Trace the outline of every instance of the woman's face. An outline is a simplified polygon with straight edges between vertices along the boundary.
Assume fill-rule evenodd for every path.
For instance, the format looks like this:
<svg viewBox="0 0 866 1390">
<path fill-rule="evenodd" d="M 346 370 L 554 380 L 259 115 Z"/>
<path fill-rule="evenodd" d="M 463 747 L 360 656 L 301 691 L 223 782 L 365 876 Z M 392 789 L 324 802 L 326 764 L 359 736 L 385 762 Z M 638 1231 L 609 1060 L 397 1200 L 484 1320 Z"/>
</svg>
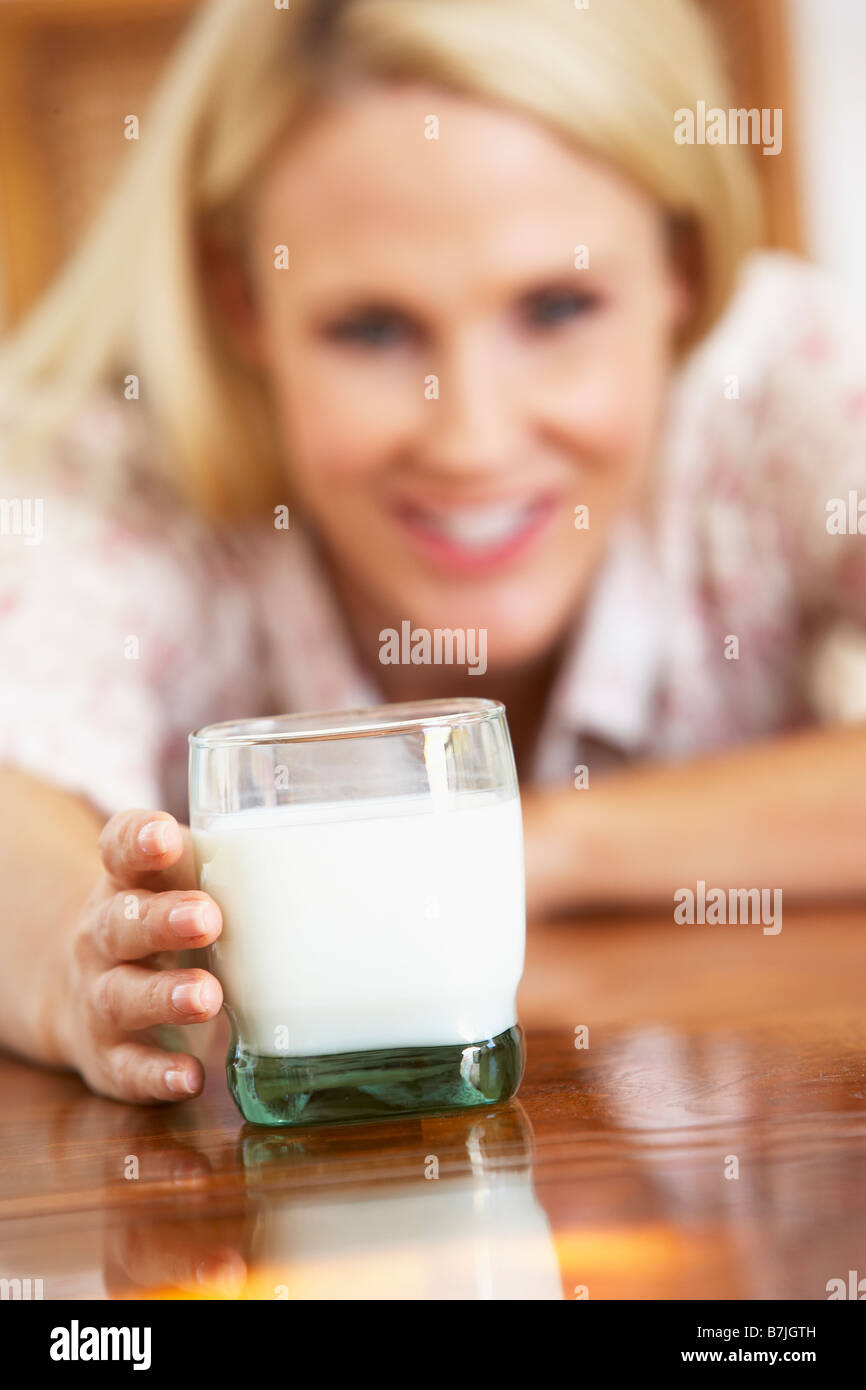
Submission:
<svg viewBox="0 0 866 1390">
<path fill-rule="evenodd" d="M 668 262 L 660 212 L 643 193 L 611 171 L 573 152 L 538 124 L 497 108 L 430 88 L 368 88 L 322 115 L 274 157 L 260 183 L 251 209 L 255 350 L 269 379 L 294 495 L 319 535 L 344 592 L 376 627 L 487 628 L 487 665 L 505 671 L 548 654 L 579 606 L 604 548 L 611 519 L 639 493 L 656 441 L 669 365 L 669 345 L 682 296 Z M 275 247 L 289 247 L 289 269 L 275 268 Z M 575 508 L 587 508 L 588 526 L 575 527 Z M 431 116 L 438 117 L 438 139 L 427 139 Z"/>
</svg>

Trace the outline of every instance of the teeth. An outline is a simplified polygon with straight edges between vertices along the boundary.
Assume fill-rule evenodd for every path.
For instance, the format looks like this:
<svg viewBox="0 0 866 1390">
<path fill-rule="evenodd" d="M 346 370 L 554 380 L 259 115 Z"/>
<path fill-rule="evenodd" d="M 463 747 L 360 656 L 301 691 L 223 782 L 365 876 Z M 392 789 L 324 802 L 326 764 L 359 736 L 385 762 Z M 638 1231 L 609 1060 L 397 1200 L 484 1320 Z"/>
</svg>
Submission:
<svg viewBox="0 0 866 1390">
<path fill-rule="evenodd" d="M 456 544 L 470 548 L 482 549 L 506 541 L 523 529 L 533 514 L 534 504 L 509 504 L 451 510 L 446 513 L 424 513 L 425 524 L 432 530 Z"/>
</svg>

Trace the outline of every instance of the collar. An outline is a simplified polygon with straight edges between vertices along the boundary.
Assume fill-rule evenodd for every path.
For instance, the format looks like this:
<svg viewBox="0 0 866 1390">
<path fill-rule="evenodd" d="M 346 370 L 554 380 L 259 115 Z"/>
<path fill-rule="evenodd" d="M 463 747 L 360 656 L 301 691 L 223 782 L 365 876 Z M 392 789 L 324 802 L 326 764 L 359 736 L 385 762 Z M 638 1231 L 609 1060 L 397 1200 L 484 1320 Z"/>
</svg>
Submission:
<svg viewBox="0 0 866 1390">
<path fill-rule="evenodd" d="M 539 780 L 561 780 L 577 743 L 586 738 L 598 739 L 629 756 L 649 742 L 662 660 L 663 616 L 662 582 L 644 526 L 635 515 L 614 523 L 603 562 L 590 590 L 581 618 L 575 622 L 544 716 L 534 771 Z M 384 695 L 358 662 L 345 620 L 316 544 L 299 526 L 288 532 L 269 532 L 256 538 L 254 562 L 261 593 L 259 609 L 269 640 L 269 675 L 274 698 L 286 712 L 355 708 L 381 703 Z"/>
<path fill-rule="evenodd" d="M 351 637 L 323 561 L 312 538 L 299 525 L 286 532 L 268 531 L 255 537 L 253 566 L 259 593 L 258 610 L 268 638 L 267 673 L 273 696 L 279 708 L 289 713 L 361 708 L 382 703 L 382 693 L 363 669 L 355 654 Z"/>
<path fill-rule="evenodd" d="M 575 624 L 552 690 L 539 741 L 535 772 L 540 780 L 562 780 L 566 757 L 586 738 L 596 739 L 628 756 L 649 744 L 663 657 L 663 631 L 664 609 L 661 578 L 644 525 L 635 514 L 620 519 L 612 528 L 606 555 L 592 585 L 581 617 Z"/>
</svg>

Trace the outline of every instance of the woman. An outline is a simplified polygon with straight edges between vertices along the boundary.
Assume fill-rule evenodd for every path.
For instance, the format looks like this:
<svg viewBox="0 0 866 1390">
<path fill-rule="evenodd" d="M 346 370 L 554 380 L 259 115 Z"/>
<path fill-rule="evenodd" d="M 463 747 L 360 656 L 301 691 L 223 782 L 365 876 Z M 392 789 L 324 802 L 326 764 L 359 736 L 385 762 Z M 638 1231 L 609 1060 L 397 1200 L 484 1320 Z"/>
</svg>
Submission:
<svg viewBox="0 0 866 1390">
<path fill-rule="evenodd" d="M 5 733 L 2 843 L 12 904 L 3 919 L 2 1041 L 36 1061 L 74 1067 L 97 1092 L 130 1100 L 176 1100 L 201 1090 L 202 1066 L 189 1052 L 158 1047 L 155 1028 L 212 1019 L 222 1003 L 217 980 L 164 954 L 208 945 L 220 931 L 219 910 L 195 885 L 183 818 L 187 731 L 217 718 L 468 693 L 506 700 L 524 789 L 530 909 L 542 913 L 591 902 L 670 901 L 678 885 L 702 880 L 820 894 L 863 892 L 862 728 L 817 728 L 805 678 L 812 641 L 839 617 L 866 617 L 866 553 L 859 535 L 828 532 L 825 503 L 856 488 L 863 474 L 864 378 L 821 277 L 788 258 L 743 258 L 754 238 L 754 193 L 741 147 L 676 143 L 675 111 L 728 104 L 704 26 L 685 0 L 574 7 L 552 0 L 352 0 L 339 4 L 220 0 L 205 11 L 173 66 L 118 195 L 70 272 L 6 354 L 7 494 L 34 526 L 4 538 Z M 403 625 L 485 635 L 486 670 L 383 662 L 384 635 Z"/>
</svg>

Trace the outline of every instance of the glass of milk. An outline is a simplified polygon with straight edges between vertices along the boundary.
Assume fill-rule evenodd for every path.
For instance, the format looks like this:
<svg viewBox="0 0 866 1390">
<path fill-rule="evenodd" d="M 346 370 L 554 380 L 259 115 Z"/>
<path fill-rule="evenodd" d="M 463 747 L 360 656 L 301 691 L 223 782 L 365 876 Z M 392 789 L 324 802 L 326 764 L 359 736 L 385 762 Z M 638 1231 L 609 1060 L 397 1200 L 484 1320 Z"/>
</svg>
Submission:
<svg viewBox="0 0 866 1390">
<path fill-rule="evenodd" d="M 523 1071 L 523 1046 L 514 1002 L 524 960 L 525 906 L 521 815 L 514 760 L 502 703 L 466 698 L 211 725 L 190 735 L 190 816 L 200 887 L 218 901 L 225 919 L 222 934 L 210 951 L 211 967 L 222 983 L 233 1035 L 227 1062 L 229 1088 L 246 1120 L 265 1125 L 301 1125 L 489 1105 L 514 1095 Z"/>
</svg>

